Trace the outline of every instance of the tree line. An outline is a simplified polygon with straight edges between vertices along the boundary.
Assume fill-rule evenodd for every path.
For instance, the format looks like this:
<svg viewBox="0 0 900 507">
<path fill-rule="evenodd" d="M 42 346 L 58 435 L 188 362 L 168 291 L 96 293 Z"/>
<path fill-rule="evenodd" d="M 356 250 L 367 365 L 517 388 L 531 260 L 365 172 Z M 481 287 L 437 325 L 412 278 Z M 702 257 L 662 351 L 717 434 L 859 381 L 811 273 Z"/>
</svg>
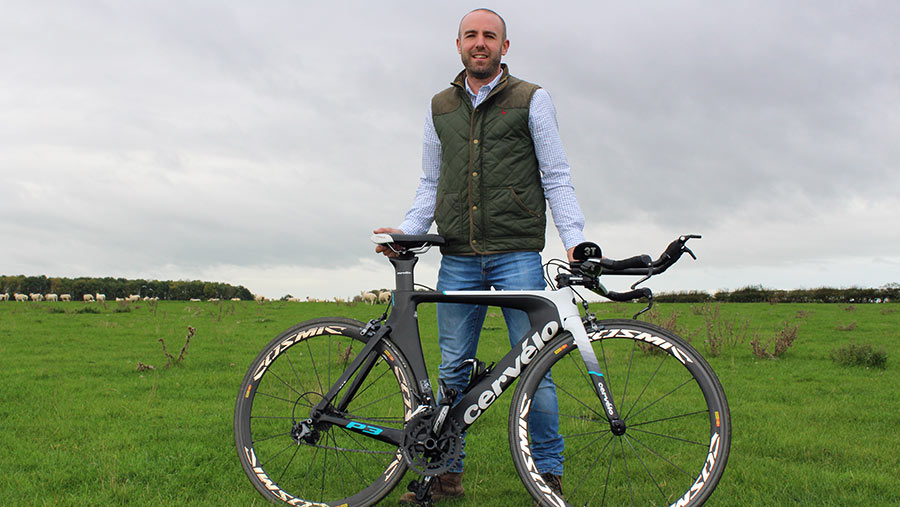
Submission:
<svg viewBox="0 0 900 507">
<path fill-rule="evenodd" d="M 17 275 L 15 276 L 0 276 L 0 293 L 45 294 L 70 294 L 74 300 L 81 300 L 84 294 L 94 295 L 98 293 L 106 295 L 107 299 L 125 298 L 131 295 L 169 300 L 211 299 L 209 298 L 253 300 L 253 294 L 243 286 L 235 286 L 225 283 L 194 280 L 167 281 L 105 277 L 85 277 L 73 278 Z"/>
<path fill-rule="evenodd" d="M 653 297 L 658 302 L 686 302 L 690 303 L 705 302 L 739 302 L 746 303 L 757 302 L 780 303 L 882 303 L 892 301 L 900 301 L 900 283 L 890 283 L 878 288 L 833 288 L 825 287 L 809 289 L 783 290 L 766 288 L 759 286 L 750 286 L 731 291 L 718 291 L 712 294 L 702 291 L 695 291 L 668 293 L 661 293 Z"/>
</svg>

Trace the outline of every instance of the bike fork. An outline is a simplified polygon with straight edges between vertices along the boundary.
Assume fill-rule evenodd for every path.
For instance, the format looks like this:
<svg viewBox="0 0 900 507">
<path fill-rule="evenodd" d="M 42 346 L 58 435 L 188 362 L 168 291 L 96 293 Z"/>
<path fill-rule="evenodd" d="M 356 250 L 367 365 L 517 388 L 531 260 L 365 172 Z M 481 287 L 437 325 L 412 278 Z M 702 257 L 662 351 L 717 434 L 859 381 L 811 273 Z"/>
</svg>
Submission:
<svg viewBox="0 0 900 507">
<path fill-rule="evenodd" d="M 585 327 L 580 316 L 575 315 L 565 318 L 563 327 L 572 334 L 588 372 L 594 390 L 610 423 L 611 430 L 617 437 L 625 433 L 625 423 L 620 417 L 607 382 L 586 332 Z"/>
</svg>

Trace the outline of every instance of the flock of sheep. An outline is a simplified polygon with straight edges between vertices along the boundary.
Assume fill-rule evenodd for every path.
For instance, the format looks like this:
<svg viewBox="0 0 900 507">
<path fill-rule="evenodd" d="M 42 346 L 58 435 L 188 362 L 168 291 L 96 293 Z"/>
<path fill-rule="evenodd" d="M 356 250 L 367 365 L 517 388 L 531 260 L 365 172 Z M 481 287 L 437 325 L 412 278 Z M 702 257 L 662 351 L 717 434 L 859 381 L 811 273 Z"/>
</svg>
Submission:
<svg viewBox="0 0 900 507">
<path fill-rule="evenodd" d="M 64 294 L 58 295 L 54 293 L 43 294 L 37 293 L 24 294 L 18 293 L 14 293 L 13 298 L 16 301 L 49 301 L 53 302 L 60 301 L 67 302 L 72 300 L 71 294 Z M 125 298 L 115 298 L 116 301 L 125 302 L 150 301 L 158 301 L 159 298 L 142 297 L 138 295 L 130 295 Z M 96 294 L 84 294 L 82 298 L 84 302 L 105 302 L 106 298 L 105 294 L 98 293 Z M 0 293 L 0 301 L 8 301 L 11 296 L 7 293 Z"/>
<path fill-rule="evenodd" d="M 369 304 L 384 303 L 389 303 L 391 299 L 391 291 L 360 291 L 359 301 Z M 327 302 L 346 303 L 356 298 L 350 298 L 336 297 L 332 299 L 324 299 L 312 297 L 307 297 L 306 302 L 323 303 Z M 303 302 L 303 299 L 295 297 L 287 297 L 284 301 L 293 302 Z M 266 301 L 266 298 L 261 296 L 255 296 L 255 300 L 258 302 Z"/>
<path fill-rule="evenodd" d="M 59 295 L 52 293 L 45 294 L 33 293 L 27 294 L 14 293 L 12 298 L 16 301 L 62 301 L 67 302 L 72 300 L 72 296 L 68 294 Z M 361 301 L 368 304 L 389 303 L 391 299 L 391 291 L 361 291 L 360 296 Z M 154 301 L 158 301 L 159 297 L 142 297 L 138 295 L 130 295 L 124 298 L 117 297 L 114 301 L 121 302 Z M 106 302 L 105 294 L 98 293 L 96 294 L 86 294 L 82 296 L 84 302 Z M 331 300 L 307 297 L 307 302 L 330 302 Z M 0 301 L 9 301 L 11 295 L 7 293 L 0 293 Z M 348 301 L 344 298 L 336 297 L 332 300 L 337 303 L 344 303 Z M 258 302 L 263 302 L 267 300 L 265 297 L 257 295 L 253 298 Z M 290 302 L 303 302 L 300 298 L 293 297 L 285 299 Z M 220 298 L 209 298 L 208 302 L 219 302 Z M 201 302 L 200 298 L 191 298 L 190 302 Z M 231 301 L 240 301 L 240 298 L 232 298 Z"/>
</svg>

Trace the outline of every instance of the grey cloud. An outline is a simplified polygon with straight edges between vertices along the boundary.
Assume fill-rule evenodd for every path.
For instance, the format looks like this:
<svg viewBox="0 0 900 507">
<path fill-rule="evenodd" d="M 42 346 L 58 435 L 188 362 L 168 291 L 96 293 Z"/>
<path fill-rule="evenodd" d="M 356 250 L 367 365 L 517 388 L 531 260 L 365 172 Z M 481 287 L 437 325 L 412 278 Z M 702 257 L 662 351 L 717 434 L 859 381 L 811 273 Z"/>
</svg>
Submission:
<svg viewBox="0 0 900 507">
<path fill-rule="evenodd" d="M 429 97 L 449 82 L 460 66 L 453 39 L 463 9 L 453 5 L 305 4 L 284 1 L 258 5 L 239 2 L 50 5 L 23 2 L 0 21 L 0 109 L 0 216 L 0 236 L 8 247 L 0 255 L 0 269 L 64 276 L 85 272 L 116 276 L 121 272 L 207 273 L 211 266 L 236 266 L 233 272 L 301 266 L 325 270 L 354 265 L 371 251 L 367 238 L 373 227 L 398 225 L 411 201 L 419 174 L 422 124 Z M 837 250 L 896 262 L 900 239 L 881 224 L 900 218 L 897 132 L 900 128 L 900 65 L 894 57 L 900 38 L 893 24 L 900 8 L 889 2 L 826 4 L 820 2 L 658 3 L 636 5 L 567 3 L 535 13 L 536 5 L 504 1 L 494 7 L 508 19 L 512 44 L 507 60 L 514 74 L 544 85 L 553 95 L 578 194 L 592 234 L 653 251 L 679 233 L 706 232 L 710 267 L 726 262 L 755 267 L 761 256 L 747 256 L 748 234 L 792 242 L 764 259 L 772 267 L 799 258 L 825 258 L 830 233 L 847 243 Z M 784 276 L 784 285 L 807 283 Z M 47 253 L 63 247 L 66 256 Z M 876 212 L 880 218 L 857 223 Z"/>
</svg>

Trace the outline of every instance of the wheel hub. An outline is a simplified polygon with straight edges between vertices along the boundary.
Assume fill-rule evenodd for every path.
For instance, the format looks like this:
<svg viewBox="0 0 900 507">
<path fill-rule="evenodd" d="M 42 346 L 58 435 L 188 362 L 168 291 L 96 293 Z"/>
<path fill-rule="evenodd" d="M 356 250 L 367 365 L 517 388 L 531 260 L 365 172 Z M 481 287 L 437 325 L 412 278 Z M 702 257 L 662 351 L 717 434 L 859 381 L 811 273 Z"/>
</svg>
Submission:
<svg viewBox="0 0 900 507">
<path fill-rule="evenodd" d="M 610 428 L 613 434 L 617 436 L 621 436 L 626 433 L 626 424 L 624 420 L 620 419 L 615 419 L 610 421 Z"/>
</svg>

